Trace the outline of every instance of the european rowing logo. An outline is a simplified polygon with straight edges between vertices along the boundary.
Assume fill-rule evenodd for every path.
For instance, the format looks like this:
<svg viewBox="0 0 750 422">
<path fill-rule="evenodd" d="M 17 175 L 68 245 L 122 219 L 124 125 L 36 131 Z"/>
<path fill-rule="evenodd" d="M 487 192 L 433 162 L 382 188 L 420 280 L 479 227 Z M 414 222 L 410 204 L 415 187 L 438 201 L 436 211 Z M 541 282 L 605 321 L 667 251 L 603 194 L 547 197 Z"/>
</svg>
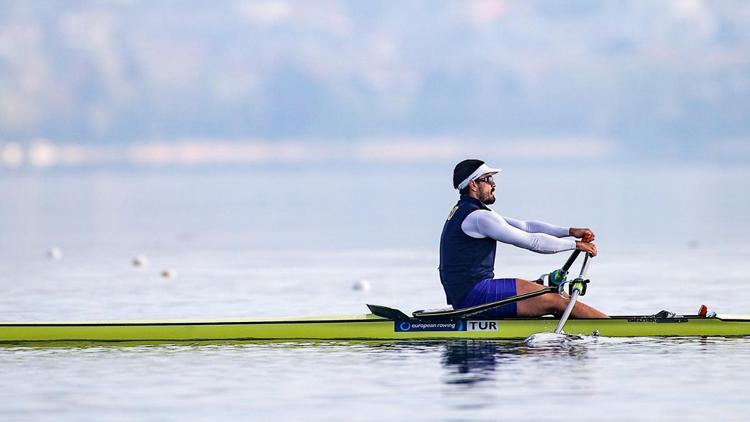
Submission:
<svg viewBox="0 0 750 422">
<path fill-rule="evenodd" d="M 442 331 L 465 331 L 465 326 L 463 321 L 459 320 L 440 320 L 436 321 L 394 321 L 394 328 L 395 332 L 419 332 Z"/>
</svg>

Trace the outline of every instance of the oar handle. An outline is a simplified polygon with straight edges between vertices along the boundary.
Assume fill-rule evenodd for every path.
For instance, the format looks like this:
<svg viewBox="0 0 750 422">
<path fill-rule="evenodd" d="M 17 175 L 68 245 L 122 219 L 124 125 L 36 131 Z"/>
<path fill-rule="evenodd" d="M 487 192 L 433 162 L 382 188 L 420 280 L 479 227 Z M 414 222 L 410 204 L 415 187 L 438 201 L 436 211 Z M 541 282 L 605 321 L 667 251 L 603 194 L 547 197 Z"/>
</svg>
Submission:
<svg viewBox="0 0 750 422">
<path fill-rule="evenodd" d="M 571 255 L 565 263 L 562 268 L 562 270 L 566 273 L 567 273 L 581 252 L 581 250 L 577 249 L 571 254 Z"/>
</svg>

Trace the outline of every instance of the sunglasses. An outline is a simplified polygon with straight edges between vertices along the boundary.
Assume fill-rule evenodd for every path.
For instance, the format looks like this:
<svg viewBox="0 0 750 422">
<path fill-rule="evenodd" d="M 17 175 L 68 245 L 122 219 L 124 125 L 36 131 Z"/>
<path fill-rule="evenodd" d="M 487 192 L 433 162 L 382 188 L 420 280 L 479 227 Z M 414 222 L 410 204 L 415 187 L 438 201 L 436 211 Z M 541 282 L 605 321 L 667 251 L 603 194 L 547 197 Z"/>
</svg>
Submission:
<svg viewBox="0 0 750 422">
<path fill-rule="evenodd" d="M 478 178 L 474 180 L 476 183 L 483 182 L 490 184 L 494 184 L 495 183 L 493 177 L 494 176 L 485 176 L 487 177 Z"/>
</svg>

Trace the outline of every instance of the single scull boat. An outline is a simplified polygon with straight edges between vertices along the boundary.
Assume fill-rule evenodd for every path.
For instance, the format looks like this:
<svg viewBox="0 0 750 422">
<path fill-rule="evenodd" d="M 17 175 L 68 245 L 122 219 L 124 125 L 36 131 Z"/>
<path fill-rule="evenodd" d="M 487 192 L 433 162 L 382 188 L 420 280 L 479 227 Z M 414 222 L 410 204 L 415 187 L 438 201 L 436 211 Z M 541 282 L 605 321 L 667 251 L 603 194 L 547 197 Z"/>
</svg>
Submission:
<svg viewBox="0 0 750 422">
<path fill-rule="evenodd" d="M 410 316 L 397 309 L 369 304 L 370 313 L 344 316 L 254 319 L 162 321 L 22 322 L 0 322 L 0 344 L 12 344 L 32 342 L 185 342 L 208 341 L 277 340 L 393 340 L 442 339 L 514 339 L 525 338 L 537 333 L 561 331 L 563 327 L 567 335 L 596 335 L 616 337 L 713 336 L 750 336 L 750 315 L 707 314 L 705 306 L 695 315 L 678 315 L 665 311 L 652 315 L 615 316 L 605 319 L 566 319 L 570 312 L 566 310 L 560 319 L 550 316 L 535 318 L 488 319 L 481 316 L 482 312 L 509 303 L 516 302 L 545 294 L 563 294 L 565 284 L 569 284 L 572 308 L 578 295 L 584 296 L 589 280 L 584 279 L 588 260 L 584 262 L 579 276 L 570 282 L 566 281 L 568 270 L 578 255 L 576 250 L 560 270 L 554 272 L 555 281 L 536 292 L 528 293 L 490 303 L 457 310 L 416 311 Z"/>
<path fill-rule="evenodd" d="M 525 338 L 535 333 L 553 332 L 560 320 L 553 317 L 498 319 L 464 318 L 428 319 L 394 319 L 372 313 L 348 316 L 194 321 L 112 321 L 90 322 L 12 322 L 0 323 L 0 343 L 47 342 L 159 342 L 258 340 L 351 339 L 372 339 L 401 340 L 428 339 L 504 339 Z M 565 325 L 565 333 L 576 335 L 596 335 L 618 337 L 649 336 L 750 336 L 750 315 L 717 315 L 709 318 L 696 315 L 676 316 L 665 313 L 647 316 L 615 316 L 608 319 L 570 319 Z M 379 312 L 385 307 L 371 307 Z"/>
</svg>

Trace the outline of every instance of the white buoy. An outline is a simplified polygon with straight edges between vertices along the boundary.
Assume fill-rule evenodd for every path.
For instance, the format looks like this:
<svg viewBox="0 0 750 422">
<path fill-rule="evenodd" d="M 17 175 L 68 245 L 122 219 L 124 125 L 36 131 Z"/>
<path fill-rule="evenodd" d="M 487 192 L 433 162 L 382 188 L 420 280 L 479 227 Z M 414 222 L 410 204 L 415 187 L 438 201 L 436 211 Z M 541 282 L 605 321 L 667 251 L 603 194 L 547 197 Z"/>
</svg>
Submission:
<svg viewBox="0 0 750 422">
<path fill-rule="evenodd" d="M 356 281 L 352 284 L 352 289 L 356 291 L 370 291 L 371 287 L 370 283 L 366 280 L 361 279 Z"/>
<path fill-rule="evenodd" d="M 59 248 L 55 247 L 51 247 L 47 252 L 47 255 L 48 259 L 54 260 L 58 260 L 62 258 L 62 252 Z"/>
<path fill-rule="evenodd" d="M 177 274 L 175 270 L 173 269 L 166 269 L 161 272 L 161 276 L 165 278 L 173 278 L 177 276 Z"/>
<path fill-rule="evenodd" d="M 143 268 L 145 268 L 149 266 L 149 261 L 147 257 L 143 255 L 138 255 L 132 259 L 132 265 L 136 267 Z"/>
</svg>

